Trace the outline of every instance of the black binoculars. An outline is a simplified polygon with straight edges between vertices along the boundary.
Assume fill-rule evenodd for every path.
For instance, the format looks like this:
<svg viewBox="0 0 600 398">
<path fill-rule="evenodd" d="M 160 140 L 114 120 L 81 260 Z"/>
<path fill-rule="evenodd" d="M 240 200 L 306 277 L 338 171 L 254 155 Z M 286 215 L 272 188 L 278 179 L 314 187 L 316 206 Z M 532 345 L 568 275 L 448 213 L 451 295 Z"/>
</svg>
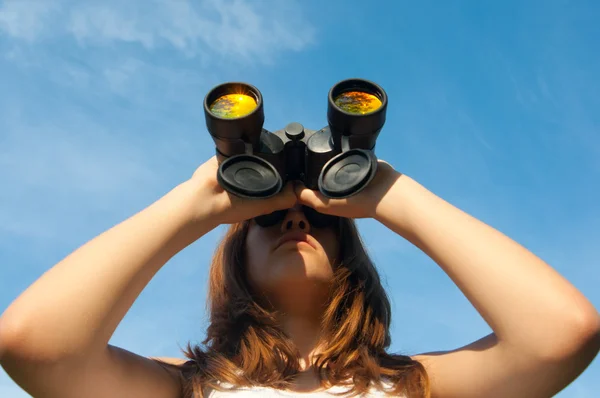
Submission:
<svg viewBox="0 0 600 398">
<path fill-rule="evenodd" d="M 215 87 L 205 96 L 204 107 L 207 128 L 216 145 L 216 154 L 219 164 L 217 179 L 223 188 L 234 195 L 247 198 L 267 198 L 280 192 L 288 181 L 301 180 L 308 189 L 318 190 L 325 196 L 331 198 L 345 198 L 356 194 L 367 186 L 377 172 L 377 159 L 374 153 L 376 140 L 384 124 L 387 106 L 387 95 L 379 85 L 364 79 L 347 79 L 336 84 L 329 90 L 327 114 L 328 125 L 318 130 L 309 130 L 299 123 L 290 123 L 282 129 L 273 132 L 263 129 L 264 113 L 262 93 L 255 87 L 243 82 L 228 82 Z"/>
</svg>

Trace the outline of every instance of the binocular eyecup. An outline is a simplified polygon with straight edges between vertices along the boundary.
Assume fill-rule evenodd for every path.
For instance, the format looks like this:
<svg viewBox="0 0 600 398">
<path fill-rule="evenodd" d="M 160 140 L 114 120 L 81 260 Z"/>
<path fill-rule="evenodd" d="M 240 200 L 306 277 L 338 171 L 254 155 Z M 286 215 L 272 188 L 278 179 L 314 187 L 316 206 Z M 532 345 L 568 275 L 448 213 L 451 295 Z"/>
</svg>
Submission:
<svg viewBox="0 0 600 398">
<path fill-rule="evenodd" d="M 373 178 L 377 170 L 377 159 L 374 152 L 376 140 L 384 124 L 387 106 L 387 96 L 384 90 L 375 83 L 361 79 L 347 79 L 336 84 L 329 90 L 327 114 L 328 125 L 318 130 L 311 130 L 298 123 L 290 123 L 283 129 L 271 132 L 264 129 L 264 111 L 262 94 L 255 86 L 240 82 L 228 82 L 215 87 L 205 96 L 204 105 L 206 125 L 216 146 L 216 153 L 219 164 L 217 178 L 222 187 L 234 195 L 247 198 L 268 198 L 278 193 L 289 180 L 301 180 L 308 189 L 318 190 L 328 198 L 345 198 L 356 194 L 366 187 Z"/>
</svg>

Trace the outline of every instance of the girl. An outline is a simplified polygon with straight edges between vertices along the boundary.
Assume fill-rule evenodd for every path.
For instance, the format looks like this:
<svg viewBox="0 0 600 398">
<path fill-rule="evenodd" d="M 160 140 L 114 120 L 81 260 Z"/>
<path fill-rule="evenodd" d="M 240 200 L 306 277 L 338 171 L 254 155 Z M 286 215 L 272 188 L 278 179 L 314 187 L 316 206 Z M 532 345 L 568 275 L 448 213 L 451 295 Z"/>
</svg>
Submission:
<svg viewBox="0 0 600 398">
<path fill-rule="evenodd" d="M 369 396 L 442 397 L 551 397 L 575 379 L 591 362 L 600 348 L 600 316 L 591 303 L 573 286 L 535 255 L 493 228 L 459 210 L 381 160 L 376 177 L 364 191 L 348 199 L 329 200 L 299 184 L 289 184 L 280 194 L 265 200 L 246 200 L 227 194 L 216 181 L 217 160 L 213 157 L 185 181 L 147 208 L 91 240 L 46 272 L 9 306 L 0 319 L 0 363 L 17 384 L 34 397 L 133 397 L 156 398 L 294 395 L 315 397 L 346 393 Z M 390 305 L 375 269 L 364 250 L 352 219 L 372 217 L 424 251 L 448 274 L 493 330 L 491 334 L 457 350 L 403 356 L 386 353 L 389 343 Z M 186 359 L 146 358 L 107 343 L 114 331 L 146 284 L 171 257 L 220 224 L 232 224 L 215 254 L 211 268 L 209 289 L 210 321 L 204 348 L 187 346 Z"/>
</svg>

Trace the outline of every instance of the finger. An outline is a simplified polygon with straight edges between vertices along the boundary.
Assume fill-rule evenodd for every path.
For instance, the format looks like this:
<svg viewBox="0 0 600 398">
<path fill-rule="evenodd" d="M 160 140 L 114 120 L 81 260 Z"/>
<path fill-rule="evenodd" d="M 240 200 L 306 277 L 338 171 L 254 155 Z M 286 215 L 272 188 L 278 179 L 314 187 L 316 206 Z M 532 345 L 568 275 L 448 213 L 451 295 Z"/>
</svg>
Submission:
<svg viewBox="0 0 600 398">
<path fill-rule="evenodd" d="M 297 198 L 294 192 L 294 187 L 292 182 L 288 182 L 280 192 L 265 203 L 268 209 L 275 210 L 289 209 L 295 205 L 297 201 Z"/>
<path fill-rule="evenodd" d="M 299 203 L 305 205 L 312 207 L 316 209 L 321 208 L 327 203 L 327 198 L 324 197 L 320 192 L 306 188 L 303 183 L 297 183 L 294 188 L 294 191 Z"/>
<path fill-rule="evenodd" d="M 216 155 L 214 155 L 208 159 L 205 163 L 206 164 L 210 165 L 214 168 L 218 168 L 219 165 L 218 162 Z"/>
</svg>

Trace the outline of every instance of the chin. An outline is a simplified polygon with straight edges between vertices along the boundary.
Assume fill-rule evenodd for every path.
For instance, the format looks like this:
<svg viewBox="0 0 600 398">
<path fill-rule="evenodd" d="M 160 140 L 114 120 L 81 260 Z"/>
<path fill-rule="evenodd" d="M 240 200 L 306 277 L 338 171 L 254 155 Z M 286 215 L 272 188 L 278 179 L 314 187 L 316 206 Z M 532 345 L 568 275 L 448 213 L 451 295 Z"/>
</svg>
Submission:
<svg viewBox="0 0 600 398">
<path fill-rule="evenodd" d="M 330 264 L 321 261 L 313 255 L 301 253 L 296 253 L 296 256 L 288 256 L 282 260 L 277 277 L 275 279 L 281 282 L 296 284 L 301 283 L 313 284 L 317 282 L 327 283 L 333 279 L 333 270 Z"/>
<path fill-rule="evenodd" d="M 290 278 L 290 277 L 280 279 L 275 282 L 277 286 L 274 290 L 276 294 L 282 297 L 287 297 L 293 300 L 311 301 L 310 298 L 320 298 L 324 295 L 327 295 L 331 288 L 332 278 L 329 278 L 323 275 L 312 275 L 314 276 L 294 277 Z"/>
</svg>

